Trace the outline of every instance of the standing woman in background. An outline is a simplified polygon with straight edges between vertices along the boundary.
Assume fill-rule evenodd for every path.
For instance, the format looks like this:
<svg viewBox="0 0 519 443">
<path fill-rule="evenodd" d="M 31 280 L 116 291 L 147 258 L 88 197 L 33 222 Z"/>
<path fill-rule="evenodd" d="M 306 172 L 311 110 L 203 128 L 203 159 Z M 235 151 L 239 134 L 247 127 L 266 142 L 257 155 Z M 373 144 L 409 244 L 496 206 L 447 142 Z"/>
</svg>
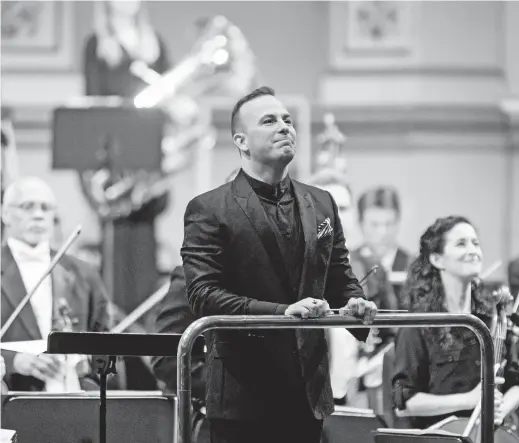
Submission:
<svg viewBox="0 0 519 443">
<path fill-rule="evenodd" d="M 136 201 L 134 197 L 149 188 L 153 182 L 160 179 L 153 174 L 141 175 L 137 178 L 132 172 L 125 172 L 113 177 L 103 169 L 96 171 L 88 171 L 80 178 L 83 191 L 90 203 L 102 217 L 109 217 L 113 222 L 113 252 L 113 286 L 112 301 L 125 312 L 129 313 L 139 305 L 157 288 L 159 276 L 156 263 L 157 249 L 154 222 L 156 217 L 166 208 L 168 200 L 167 191 L 149 198 Z M 146 83 L 131 71 L 132 62 L 141 62 L 161 75 L 170 67 L 164 44 L 153 28 L 141 1 L 103 1 L 94 3 L 94 33 L 88 38 L 84 53 L 84 64 L 85 94 L 91 96 L 116 96 L 131 98 L 146 87 Z M 130 189 L 107 214 L 100 211 L 103 201 L 95 196 L 103 196 L 106 189 L 118 183 L 130 183 Z M 143 380 L 136 380 L 137 388 L 149 389 L 155 386 L 144 387 Z M 128 367 L 128 384 L 132 386 L 131 371 Z"/>
</svg>

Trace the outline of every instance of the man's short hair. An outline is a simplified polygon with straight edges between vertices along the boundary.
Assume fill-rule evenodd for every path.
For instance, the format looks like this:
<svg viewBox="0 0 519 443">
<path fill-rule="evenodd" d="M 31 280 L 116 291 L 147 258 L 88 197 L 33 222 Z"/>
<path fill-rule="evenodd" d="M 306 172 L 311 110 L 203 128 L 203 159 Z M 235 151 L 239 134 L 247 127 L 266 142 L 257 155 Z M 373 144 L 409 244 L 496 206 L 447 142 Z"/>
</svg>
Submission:
<svg viewBox="0 0 519 443">
<path fill-rule="evenodd" d="M 366 210 L 373 207 L 384 209 L 393 209 L 399 218 L 401 213 L 400 204 L 400 200 L 397 191 L 391 187 L 376 187 L 378 188 L 370 189 L 362 194 L 358 201 L 358 212 L 360 221 L 362 221 Z"/>
<path fill-rule="evenodd" d="M 271 88 L 267 86 L 263 86 L 254 90 L 250 93 L 239 100 L 235 105 L 232 111 L 231 120 L 231 133 L 233 138 L 237 131 L 239 117 L 239 113 L 242 106 L 246 103 L 256 98 L 264 95 L 268 95 L 275 96 L 275 91 Z"/>
</svg>

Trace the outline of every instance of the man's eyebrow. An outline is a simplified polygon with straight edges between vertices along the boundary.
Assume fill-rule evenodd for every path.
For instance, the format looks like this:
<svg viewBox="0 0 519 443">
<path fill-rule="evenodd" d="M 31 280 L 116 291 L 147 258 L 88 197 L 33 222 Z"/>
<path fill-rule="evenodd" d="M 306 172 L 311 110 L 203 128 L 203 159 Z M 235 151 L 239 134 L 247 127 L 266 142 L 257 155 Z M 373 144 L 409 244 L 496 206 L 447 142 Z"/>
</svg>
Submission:
<svg viewBox="0 0 519 443">
<path fill-rule="evenodd" d="M 264 120 L 266 118 L 275 118 L 275 114 L 269 113 L 262 115 L 259 120 L 260 121 Z M 290 113 L 287 112 L 282 114 L 282 118 L 291 118 L 291 117 Z"/>
</svg>

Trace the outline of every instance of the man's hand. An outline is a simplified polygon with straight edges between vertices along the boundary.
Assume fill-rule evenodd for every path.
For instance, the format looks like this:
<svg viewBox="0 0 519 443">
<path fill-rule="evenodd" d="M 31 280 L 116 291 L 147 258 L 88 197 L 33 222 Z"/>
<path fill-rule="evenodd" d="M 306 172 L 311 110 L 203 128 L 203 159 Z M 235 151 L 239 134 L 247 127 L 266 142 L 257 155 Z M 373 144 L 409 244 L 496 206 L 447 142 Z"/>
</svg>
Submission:
<svg viewBox="0 0 519 443">
<path fill-rule="evenodd" d="M 22 375 L 32 376 L 40 380 L 45 381 L 54 377 L 60 370 L 60 364 L 59 357 L 56 355 L 44 354 L 36 355 L 25 353 L 17 353 L 13 360 L 14 371 Z"/>
<path fill-rule="evenodd" d="M 348 301 L 347 305 L 339 310 L 339 314 L 343 316 L 350 315 L 354 317 L 363 319 L 363 324 L 371 324 L 375 318 L 377 313 L 377 306 L 372 302 L 366 300 L 362 298 L 352 298 Z"/>
<path fill-rule="evenodd" d="M 285 314 L 297 318 L 301 317 L 304 318 L 315 318 L 325 316 L 329 309 L 329 305 L 325 300 L 312 298 L 308 297 L 295 303 L 291 305 L 286 309 Z"/>
</svg>

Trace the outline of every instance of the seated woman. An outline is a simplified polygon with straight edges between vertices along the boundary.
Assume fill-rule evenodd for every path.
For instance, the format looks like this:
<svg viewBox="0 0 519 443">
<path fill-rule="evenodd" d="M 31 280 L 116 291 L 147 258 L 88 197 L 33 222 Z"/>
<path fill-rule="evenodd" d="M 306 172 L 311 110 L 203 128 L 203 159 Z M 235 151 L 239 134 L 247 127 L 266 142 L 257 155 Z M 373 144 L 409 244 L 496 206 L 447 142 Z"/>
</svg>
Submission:
<svg viewBox="0 0 519 443">
<path fill-rule="evenodd" d="M 426 428 L 449 416 L 469 417 L 481 398 L 480 373 L 480 346 L 473 332 L 463 327 L 446 328 L 400 328 L 395 343 L 396 357 L 392 380 L 394 406 L 399 410 L 405 410 L 405 415 L 410 417 L 412 426 L 418 428 Z M 420 238 L 420 254 L 410 266 L 404 290 L 409 301 L 411 312 L 432 312 L 471 313 L 479 317 L 490 327 L 495 310 L 495 303 L 489 292 L 484 290 L 478 279 L 482 265 L 482 251 L 475 228 L 465 217 L 452 216 L 438 219 Z M 519 378 L 508 346 L 505 352 L 506 365 L 504 369 L 505 389 L 512 386 L 504 396 L 496 390 L 495 401 L 495 422 L 499 423 L 519 406 L 518 384 Z"/>
</svg>

